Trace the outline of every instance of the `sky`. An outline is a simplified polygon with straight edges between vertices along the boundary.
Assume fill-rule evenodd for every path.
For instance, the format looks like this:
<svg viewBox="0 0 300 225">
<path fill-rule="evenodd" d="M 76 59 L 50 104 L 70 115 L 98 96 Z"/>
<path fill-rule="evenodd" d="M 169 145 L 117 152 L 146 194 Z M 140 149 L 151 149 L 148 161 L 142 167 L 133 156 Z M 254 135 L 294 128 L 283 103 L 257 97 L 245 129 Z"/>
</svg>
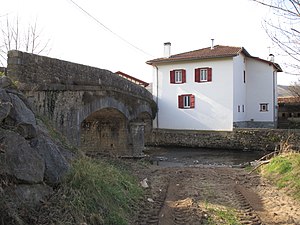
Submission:
<svg viewBox="0 0 300 225">
<path fill-rule="evenodd" d="M 152 67 L 146 64 L 146 61 L 156 58 L 163 57 L 163 44 L 171 41 L 171 55 L 203 48 L 210 47 L 212 37 L 216 45 L 238 46 L 243 47 L 253 56 L 266 59 L 270 53 L 275 54 L 275 62 L 281 65 L 285 63 L 285 59 L 276 55 L 276 48 L 267 35 L 263 27 L 263 20 L 272 16 L 272 12 L 267 8 L 257 4 L 250 0 L 153 0 L 149 1 L 137 0 L 22 0 L 0 0 L 0 26 L 4 28 L 7 18 L 11 21 L 18 17 L 22 28 L 37 21 L 37 28 L 41 33 L 40 39 L 46 43 L 49 39 L 48 52 L 41 53 L 50 57 L 109 70 L 113 72 L 121 71 L 144 81 L 152 83 Z M 279 72 L 278 79 L 278 84 L 287 85 L 298 80 L 298 77 Z"/>
</svg>

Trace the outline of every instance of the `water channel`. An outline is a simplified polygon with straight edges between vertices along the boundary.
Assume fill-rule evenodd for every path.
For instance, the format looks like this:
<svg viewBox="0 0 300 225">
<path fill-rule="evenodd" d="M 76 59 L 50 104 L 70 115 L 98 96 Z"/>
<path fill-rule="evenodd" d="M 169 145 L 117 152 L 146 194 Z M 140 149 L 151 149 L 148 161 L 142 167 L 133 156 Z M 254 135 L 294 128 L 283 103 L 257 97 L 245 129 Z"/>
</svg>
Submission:
<svg viewBox="0 0 300 225">
<path fill-rule="evenodd" d="M 154 164 L 164 167 L 171 167 L 198 166 L 219 166 L 242 167 L 247 165 L 251 162 L 260 158 L 267 153 L 260 151 L 250 151 L 236 150 L 214 149 L 191 148 L 177 147 L 147 147 L 144 153 L 148 155 L 153 163 Z"/>
</svg>

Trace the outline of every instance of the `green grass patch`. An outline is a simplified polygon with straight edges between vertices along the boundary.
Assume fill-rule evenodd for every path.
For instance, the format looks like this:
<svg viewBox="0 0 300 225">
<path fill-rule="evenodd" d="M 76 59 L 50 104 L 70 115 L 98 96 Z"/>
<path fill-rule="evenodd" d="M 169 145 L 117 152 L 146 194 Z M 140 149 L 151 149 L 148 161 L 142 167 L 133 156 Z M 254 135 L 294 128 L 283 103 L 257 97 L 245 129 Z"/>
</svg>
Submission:
<svg viewBox="0 0 300 225">
<path fill-rule="evenodd" d="M 234 210 L 230 209 L 228 209 L 208 208 L 208 213 L 209 211 L 207 223 L 205 224 L 212 225 L 218 225 L 222 224 L 227 225 L 241 225 L 236 214 Z"/>
<path fill-rule="evenodd" d="M 129 218 L 134 214 L 135 205 L 140 197 L 142 197 L 143 193 L 142 189 L 140 188 L 136 179 L 130 175 L 128 171 L 119 169 L 105 161 L 86 158 L 82 158 L 75 161 L 73 164 L 72 170 L 65 181 L 64 185 L 69 189 L 67 199 L 69 203 L 77 214 L 82 214 L 88 224 L 115 224 L 122 225 L 128 224 Z"/>
<path fill-rule="evenodd" d="M 300 200 L 300 153 L 286 153 L 275 157 L 266 165 L 263 166 L 261 170 L 262 175 L 272 181 L 277 187 L 286 189 L 288 193 L 292 193 L 292 196 L 299 200 Z"/>
</svg>

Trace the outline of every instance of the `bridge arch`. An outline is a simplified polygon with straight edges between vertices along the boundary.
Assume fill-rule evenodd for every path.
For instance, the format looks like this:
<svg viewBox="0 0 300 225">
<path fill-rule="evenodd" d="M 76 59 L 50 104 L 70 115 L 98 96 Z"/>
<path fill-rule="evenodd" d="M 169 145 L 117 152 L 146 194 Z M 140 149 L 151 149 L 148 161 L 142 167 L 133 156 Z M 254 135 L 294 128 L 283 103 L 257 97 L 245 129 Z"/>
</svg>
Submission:
<svg viewBox="0 0 300 225">
<path fill-rule="evenodd" d="M 99 110 L 94 112 L 83 120 L 80 127 L 81 141 L 80 146 L 83 151 L 90 153 L 99 153 L 118 156 L 127 154 L 126 149 L 128 149 L 128 121 L 124 114 L 118 110 L 114 108 L 103 108 Z"/>
</svg>

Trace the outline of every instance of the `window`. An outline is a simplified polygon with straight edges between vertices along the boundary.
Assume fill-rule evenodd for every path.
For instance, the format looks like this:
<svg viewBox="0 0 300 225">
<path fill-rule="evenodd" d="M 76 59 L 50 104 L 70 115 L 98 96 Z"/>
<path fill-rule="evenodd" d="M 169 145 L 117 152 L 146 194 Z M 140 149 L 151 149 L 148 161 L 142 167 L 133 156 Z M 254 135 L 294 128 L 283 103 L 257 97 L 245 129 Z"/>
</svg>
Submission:
<svg viewBox="0 0 300 225">
<path fill-rule="evenodd" d="M 178 70 L 174 70 L 170 71 L 170 83 L 177 84 L 185 83 L 186 81 L 186 71 L 183 69 L 176 69 Z"/>
<path fill-rule="evenodd" d="M 195 82 L 208 82 L 212 81 L 212 68 L 204 67 L 206 68 L 196 68 L 195 71 Z"/>
<path fill-rule="evenodd" d="M 243 82 L 246 83 L 246 73 L 244 69 L 243 76 Z"/>
<path fill-rule="evenodd" d="M 195 108 L 195 96 L 191 94 L 186 94 L 182 95 L 179 95 L 178 98 L 178 107 L 180 108 L 187 109 L 191 108 Z"/>
<path fill-rule="evenodd" d="M 242 105 L 242 112 L 245 112 L 245 107 L 246 106 Z"/>
<path fill-rule="evenodd" d="M 260 106 L 260 112 L 267 112 L 268 110 L 268 103 L 261 103 Z"/>
<path fill-rule="evenodd" d="M 240 105 L 238 105 L 238 112 L 240 112 Z"/>
<path fill-rule="evenodd" d="M 200 69 L 200 82 L 207 81 L 208 79 L 208 75 L 207 77 L 208 72 L 207 69 Z"/>
<path fill-rule="evenodd" d="M 182 83 L 182 71 L 180 70 L 176 70 L 175 73 L 175 83 Z"/>
</svg>

